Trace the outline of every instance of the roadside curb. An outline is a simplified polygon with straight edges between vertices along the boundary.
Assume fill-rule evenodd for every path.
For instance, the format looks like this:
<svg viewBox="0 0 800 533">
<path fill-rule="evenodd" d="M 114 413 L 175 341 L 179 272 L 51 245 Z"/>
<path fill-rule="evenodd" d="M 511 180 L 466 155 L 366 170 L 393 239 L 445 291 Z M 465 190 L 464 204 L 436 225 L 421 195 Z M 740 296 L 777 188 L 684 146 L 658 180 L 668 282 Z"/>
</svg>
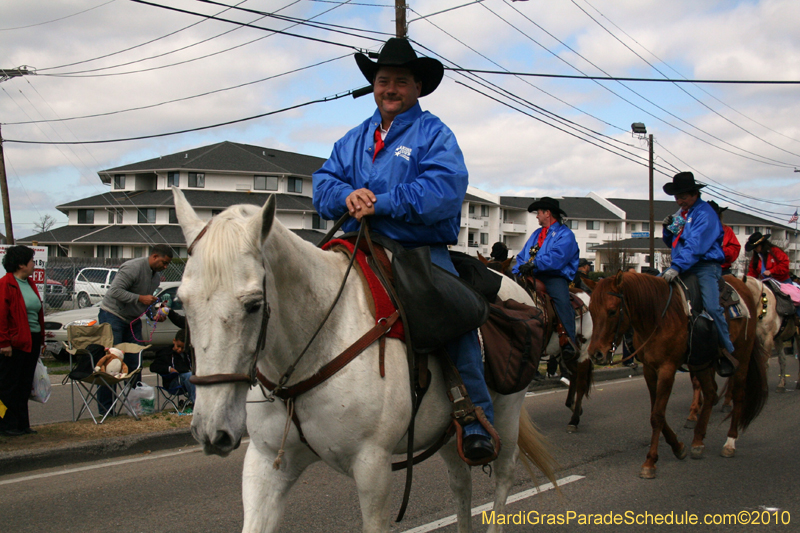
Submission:
<svg viewBox="0 0 800 533">
<path fill-rule="evenodd" d="M 168 449 L 197 445 L 188 428 L 108 438 L 73 444 L 63 447 L 13 452 L 0 453 L 0 471 L 4 474 L 13 474 L 47 468 L 51 468 L 125 456 L 141 454 Z"/>
</svg>

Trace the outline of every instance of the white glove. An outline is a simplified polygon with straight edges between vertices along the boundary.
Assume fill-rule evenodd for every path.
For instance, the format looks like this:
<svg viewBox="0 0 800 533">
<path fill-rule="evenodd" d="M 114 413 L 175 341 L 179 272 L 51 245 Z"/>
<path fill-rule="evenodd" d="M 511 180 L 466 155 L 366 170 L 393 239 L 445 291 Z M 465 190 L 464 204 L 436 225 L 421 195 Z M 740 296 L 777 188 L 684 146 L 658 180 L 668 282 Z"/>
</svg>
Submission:
<svg viewBox="0 0 800 533">
<path fill-rule="evenodd" d="M 678 277 L 679 273 L 676 269 L 672 268 L 667 269 L 662 275 L 662 278 L 669 283 L 673 281 L 674 279 Z"/>
</svg>

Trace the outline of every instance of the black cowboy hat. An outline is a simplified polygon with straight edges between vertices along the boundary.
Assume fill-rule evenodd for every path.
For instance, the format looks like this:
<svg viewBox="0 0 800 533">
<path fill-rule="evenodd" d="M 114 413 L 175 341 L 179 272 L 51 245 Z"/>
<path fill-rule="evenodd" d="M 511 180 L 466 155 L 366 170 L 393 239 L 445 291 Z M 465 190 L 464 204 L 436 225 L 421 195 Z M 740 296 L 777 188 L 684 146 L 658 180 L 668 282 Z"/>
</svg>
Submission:
<svg viewBox="0 0 800 533">
<path fill-rule="evenodd" d="M 553 213 L 559 213 L 563 216 L 567 216 L 566 212 L 561 209 L 558 201 L 552 198 L 548 197 L 543 197 L 537 200 L 536 200 L 528 206 L 528 211 L 531 212 L 538 210 L 538 209 L 549 210 Z"/>
<path fill-rule="evenodd" d="M 762 235 L 760 232 L 756 231 L 749 236 L 746 244 L 745 245 L 745 250 L 749 252 L 757 246 L 770 238 L 771 234 Z"/>
<path fill-rule="evenodd" d="M 727 207 L 721 207 L 713 200 L 711 200 L 707 202 L 715 211 L 718 215 L 718 216 L 723 215 L 721 214 L 729 208 Z"/>
<path fill-rule="evenodd" d="M 585 258 L 581 258 L 580 257 L 578 266 L 579 268 L 585 266 L 591 266 L 591 263 Z"/>
<path fill-rule="evenodd" d="M 668 183 L 664 184 L 663 189 L 667 195 L 674 196 L 679 194 L 698 190 L 706 186 L 705 184 L 695 182 L 693 173 L 689 172 L 680 172 L 673 177 L 673 181 Z"/>
<path fill-rule="evenodd" d="M 442 63 L 435 59 L 427 57 L 418 57 L 406 38 L 390 38 L 383 47 L 376 62 L 371 61 L 367 56 L 361 53 L 355 54 L 355 60 L 362 73 L 370 84 L 374 83 L 375 75 L 381 66 L 387 66 L 402 67 L 410 69 L 422 84 L 420 97 L 430 94 L 437 88 L 443 77 L 444 69 Z"/>
</svg>

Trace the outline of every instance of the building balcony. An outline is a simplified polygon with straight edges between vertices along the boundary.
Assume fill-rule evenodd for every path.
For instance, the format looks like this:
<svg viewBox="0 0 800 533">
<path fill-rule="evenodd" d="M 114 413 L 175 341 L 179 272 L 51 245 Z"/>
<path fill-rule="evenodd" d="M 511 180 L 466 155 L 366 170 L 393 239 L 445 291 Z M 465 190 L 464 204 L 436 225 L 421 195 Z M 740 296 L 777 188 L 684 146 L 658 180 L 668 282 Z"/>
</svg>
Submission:
<svg viewBox="0 0 800 533">
<path fill-rule="evenodd" d="M 523 234 L 527 233 L 527 225 L 519 223 L 507 223 L 503 222 L 501 226 L 502 233 L 519 233 Z"/>
</svg>

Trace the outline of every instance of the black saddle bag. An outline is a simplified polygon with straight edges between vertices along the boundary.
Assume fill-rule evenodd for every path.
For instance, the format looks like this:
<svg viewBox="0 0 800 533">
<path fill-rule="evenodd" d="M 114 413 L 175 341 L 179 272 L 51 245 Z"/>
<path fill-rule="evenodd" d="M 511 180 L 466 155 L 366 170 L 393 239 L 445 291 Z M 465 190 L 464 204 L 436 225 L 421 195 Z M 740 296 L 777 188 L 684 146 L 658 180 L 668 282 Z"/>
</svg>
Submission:
<svg viewBox="0 0 800 533">
<path fill-rule="evenodd" d="M 432 352 L 444 346 L 449 342 L 470 331 L 477 329 L 487 320 L 489 312 L 488 304 L 484 297 L 458 277 L 431 263 L 430 247 L 423 246 L 412 249 L 394 248 L 392 262 L 392 269 L 398 296 L 406 312 L 408 324 L 407 332 L 410 336 L 415 352 Z"/>
<path fill-rule="evenodd" d="M 690 324 L 689 333 L 689 352 L 687 363 L 691 365 L 701 365 L 712 362 L 717 356 L 719 349 L 718 339 L 715 322 L 709 317 L 705 311 L 698 314 L 693 314 L 689 319 Z"/>
</svg>

